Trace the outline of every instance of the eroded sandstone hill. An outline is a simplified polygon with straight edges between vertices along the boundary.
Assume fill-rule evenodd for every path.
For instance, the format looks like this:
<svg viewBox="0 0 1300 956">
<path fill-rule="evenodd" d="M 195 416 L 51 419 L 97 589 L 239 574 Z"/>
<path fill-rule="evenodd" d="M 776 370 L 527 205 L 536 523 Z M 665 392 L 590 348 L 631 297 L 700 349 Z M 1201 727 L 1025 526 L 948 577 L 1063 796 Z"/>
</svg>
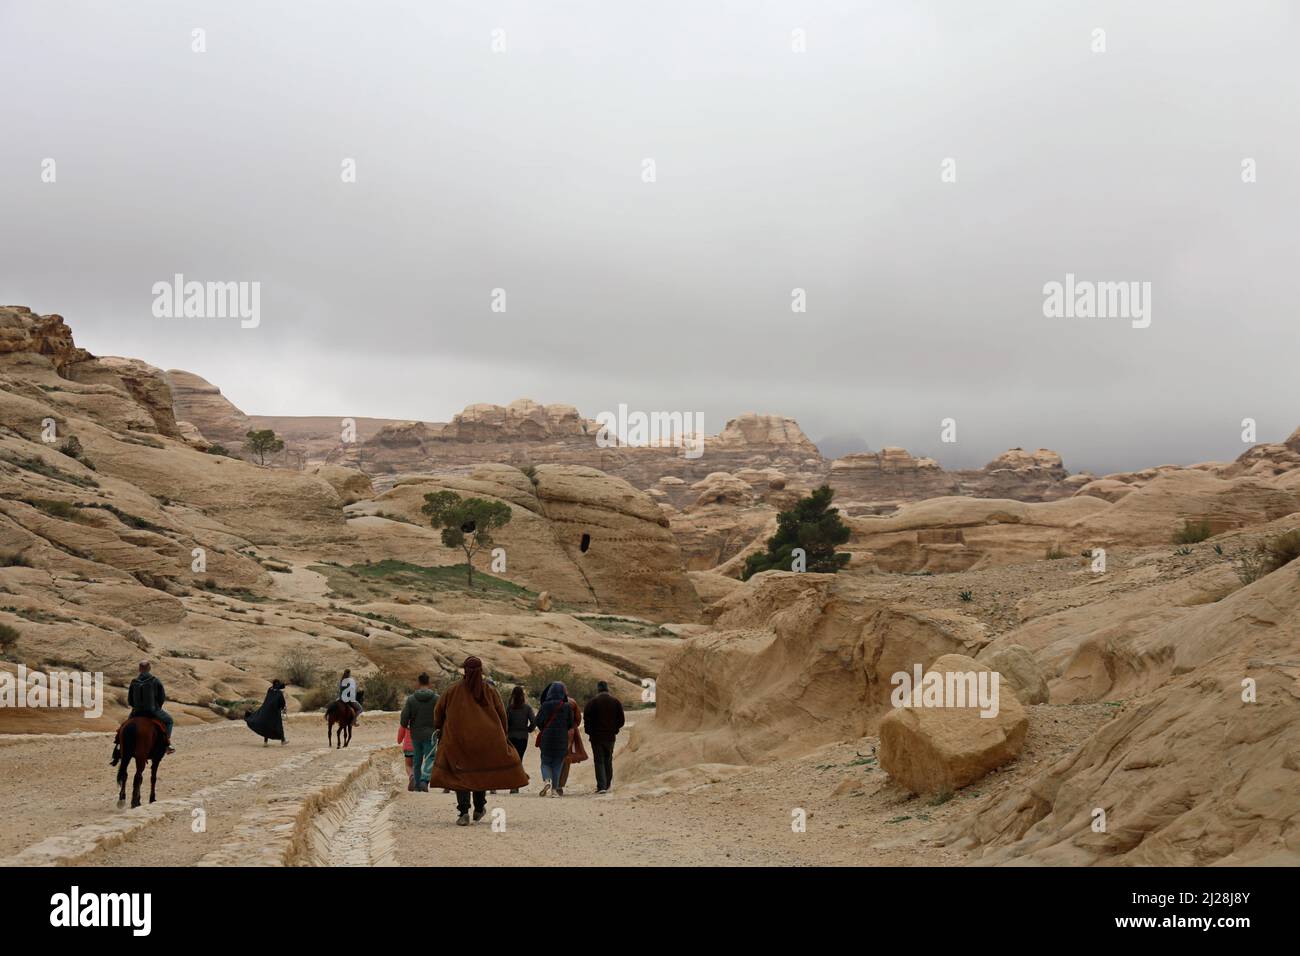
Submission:
<svg viewBox="0 0 1300 956">
<path fill-rule="evenodd" d="M 210 450 L 208 441 L 178 425 L 172 412 L 174 387 L 221 414 L 234 430 L 247 424 L 213 389 L 134 360 L 94 357 L 77 347 L 61 318 L 9 307 L 0 311 L 0 623 L 8 627 L 0 668 L 102 670 L 118 697 L 142 656 L 149 656 L 176 702 L 181 719 L 213 719 L 262 694 L 270 677 L 284 676 L 288 656 L 306 657 L 323 676 L 349 666 L 365 674 L 387 669 L 400 674 L 432 667 L 450 674 L 463 656 L 476 652 L 502 681 L 562 665 L 635 694 L 675 638 L 649 621 L 692 621 L 701 610 L 665 517 L 649 496 L 614 477 L 571 465 L 540 466 L 528 474 L 501 464 L 460 478 L 407 482 L 380 496 L 364 473 L 320 464 L 304 469 L 260 467 Z M 445 546 L 419 510 L 424 493 L 444 487 L 505 501 L 514 517 L 499 538 L 507 563 L 479 589 L 461 587 L 463 556 Z M 65 713 L 6 710 L 0 720 L 33 727 L 56 726 Z M 621 627 L 646 632 L 632 644 L 615 638 Z M 630 616 L 630 623 L 614 626 L 609 615 Z M 122 711 L 111 701 L 106 723 Z"/>
</svg>

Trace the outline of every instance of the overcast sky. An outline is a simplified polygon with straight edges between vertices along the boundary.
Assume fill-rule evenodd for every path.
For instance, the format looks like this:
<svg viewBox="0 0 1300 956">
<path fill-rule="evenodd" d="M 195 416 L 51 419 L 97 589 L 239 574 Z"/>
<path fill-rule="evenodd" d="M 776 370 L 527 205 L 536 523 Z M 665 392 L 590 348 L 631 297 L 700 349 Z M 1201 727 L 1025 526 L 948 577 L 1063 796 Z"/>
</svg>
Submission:
<svg viewBox="0 0 1300 956">
<path fill-rule="evenodd" d="M 952 466 L 979 465 L 1009 446 L 1056 448 L 1072 471 L 1236 457 L 1244 416 L 1258 420 L 1260 440 L 1281 440 L 1300 423 L 1300 317 L 1295 294 L 1300 239 L 1300 4 L 1283 0 L 1133 2 L 610 2 L 100 2 L 0 0 L 0 301 L 64 315 L 82 347 L 204 375 L 248 413 L 446 419 L 469 402 L 572 402 L 588 416 L 617 408 L 703 412 L 707 432 L 744 410 L 795 416 L 812 439 L 850 435 L 871 448 L 898 444 Z M 261 325 L 245 330 L 235 318 L 155 318 L 153 285 L 178 273 L 193 281 L 261 282 Z M 1121 318 L 1045 318 L 1043 286 L 1073 273 L 1081 280 L 1151 282 L 1150 327 Z M 958 443 L 940 443 L 940 421 L 956 418 Z M 807 313 L 791 312 L 794 288 L 806 289 Z M 506 290 L 506 313 L 490 311 L 495 288 Z M 356 161 L 356 183 L 340 175 L 346 158 Z M 1257 182 L 1242 182 L 1245 159 L 1254 160 Z"/>
</svg>

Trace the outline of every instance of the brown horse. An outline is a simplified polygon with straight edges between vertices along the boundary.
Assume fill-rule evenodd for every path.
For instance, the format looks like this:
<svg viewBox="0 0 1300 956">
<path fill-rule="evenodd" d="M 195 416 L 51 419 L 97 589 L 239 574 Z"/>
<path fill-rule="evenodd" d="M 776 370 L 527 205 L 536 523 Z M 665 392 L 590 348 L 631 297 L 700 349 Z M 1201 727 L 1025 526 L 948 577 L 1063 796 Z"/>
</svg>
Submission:
<svg viewBox="0 0 1300 956">
<path fill-rule="evenodd" d="M 327 731 L 327 743 L 333 742 L 334 728 L 338 724 L 336 749 L 350 745 L 353 725 L 356 718 L 356 713 L 350 704 L 342 700 L 336 700 L 326 709 Z"/>
<path fill-rule="evenodd" d="M 146 761 L 151 763 L 151 773 L 149 803 L 155 802 L 158 765 L 166 754 L 167 742 L 166 735 L 155 719 L 145 716 L 136 716 L 128 719 L 121 727 L 118 745 L 115 749 L 111 766 L 120 764 L 117 775 L 119 787 L 118 809 L 125 807 L 128 765 L 133 758 L 136 764 L 130 808 L 139 807 L 141 802 L 141 786 Z"/>
</svg>

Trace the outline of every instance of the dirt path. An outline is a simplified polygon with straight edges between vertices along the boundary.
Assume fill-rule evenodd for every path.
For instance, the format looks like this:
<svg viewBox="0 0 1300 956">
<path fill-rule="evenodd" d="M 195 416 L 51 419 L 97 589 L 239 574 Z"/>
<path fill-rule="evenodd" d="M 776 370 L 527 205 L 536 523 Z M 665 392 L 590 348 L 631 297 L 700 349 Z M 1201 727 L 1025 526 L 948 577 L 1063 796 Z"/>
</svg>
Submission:
<svg viewBox="0 0 1300 956">
<path fill-rule="evenodd" d="M 616 753 L 614 794 L 596 796 L 591 762 L 577 765 L 563 798 L 538 798 L 538 753 L 530 747 L 524 763 L 535 784 L 519 795 L 489 795 L 487 818 L 468 828 L 456 828 L 453 795 L 400 793 L 391 809 L 392 826 L 399 835 L 397 861 L 413 865 L 580 865 L 684 866 L 701 865 L 788 866 L 823 865 L 959 866 L 969 860 L 964 852 L 931 844 L 929 834 L 970 811 L 974 805 L 1074 748 L 1111 715 L 1105 706 L 1060 707 L 1038 706 L 1026 748 L 1018 762 L 941 802 L 912 796 L 891 782 L 875 761 L 875 737 L 828 746 L 797 759 L 749 768 L 692 768 L 644 785 L 619 786 Z M 803 818 L 802 832 L 791 825 Z"/>
<path fill-rule="evenodd" d="M 352 764 L 395 739 L 395 716 L 375 715 L 361 723 L 349 749 L 326 749 L 324 726 L 320 714 L 293 716 L 287 722 L 288 743 L 265 746 L 239 721 L 177 729 L 175 741 L 178 751 L 160 763 L 157 804 L 117 811 L 116 769 L 109 766 L 111 734 L 0 738 L 0 760 L 14 771 L 0 776 L 0 845 L 8 849 L 8 862 L 81 862 L 102 865 L 188 865 L 197 863 L 232 837 L 242 818 L 253 808 L 295 788 L 309 787 L 332 768 Z M 141 793 L 147 801 L 148 772 Z"/>
<path fill-rule="evenodd" d="M 326 749 L 320 715 L 298 715 L 288 721 L 289 745 L 264 747 L 239 721 L 184 729 L 178 736 L 179 753 L 163 761 L 157 804 L 118 812 L 107 735 L 0 738 L 0 758 L 14 770 L 0 779 L 0 842 L 10 853 L 1 863 L 54 863 L 123 866 L 175 865 L 487 866 L 586 865 L 688 866 L 693 865 L 960 865 L 970 861 L 962 851 L 934 845 L 930 836 L 986 798 L 1072 750 L 1110 715 L 1105 705 L 1040 707 L 1022 758 L 943 802 L 911 796 L 892 783 L 876 763 L 873 738 L 831 745 L 797 759 L 757 767 L 697 766 L 632 786 L 616 780 L 615 793 L 597 797 L 591 762 L 576 766 L 563 798 L 539 798 L 537 752 L 530 748 L 524 763 L 534 783 L 520 795 L 489 794 L 487 818 L 468 828 L 455 827 L 454 795 L 409 793 L 395 737 L 396 715 L 368 713 L 348 750 Z"/>
</svg>

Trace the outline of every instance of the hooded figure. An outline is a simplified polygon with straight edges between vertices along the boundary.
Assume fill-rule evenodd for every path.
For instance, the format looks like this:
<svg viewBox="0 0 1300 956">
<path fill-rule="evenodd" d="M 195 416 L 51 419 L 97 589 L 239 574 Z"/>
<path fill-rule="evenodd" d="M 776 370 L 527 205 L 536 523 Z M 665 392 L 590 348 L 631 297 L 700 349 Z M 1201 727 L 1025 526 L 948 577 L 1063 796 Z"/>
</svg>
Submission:
<svg viewBox="0 0 1300 956">
<path fill-rule="evenodd" d="M 543 692 L 543 700 L 535 722 L 539 729 L 537 744 L 540 750 L 541 773 L 544 781 L 539 796 L 558 795 L 562 789 L 561 777 L 570 745 L 571 732 L 575 725 L 574 711 L 570 704 L 566 687 L 562 682 L 553 682 Z"/>
<path fill-rule="evenodd" d="M 428 783 L 430 787 L 439 787 L 459 792 L 509 789 L 526 786 L 529 780 L 517 752 L 507 739 L 507 716 L 500 695 L 484 681 L 481 660 L 470 656 L 464 663 L 464 679 L 453 684 L 438 698 L 434 713 L 434 728 L 440 735 L 435 762 Z"/>
<path fill-rule="evenodd" d="M 264 738 L 264 746 L 271 739 L 279 739 L 283 745 L 286 741 L 282 716 L 287 708 L 283 691 L 284 685 L 280 680 L 275 679 L 266 694 L 264 702 L 258 710 L 246 716 L 245 721 L 250 730 Z"/>
</svg>

